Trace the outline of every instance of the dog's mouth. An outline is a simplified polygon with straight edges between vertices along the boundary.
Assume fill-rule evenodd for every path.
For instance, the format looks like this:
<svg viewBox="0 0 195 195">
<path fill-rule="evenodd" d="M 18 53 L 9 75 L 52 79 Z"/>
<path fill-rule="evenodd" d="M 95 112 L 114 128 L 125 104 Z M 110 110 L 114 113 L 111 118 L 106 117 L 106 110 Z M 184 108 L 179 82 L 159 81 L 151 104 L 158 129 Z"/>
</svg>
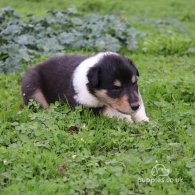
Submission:
<svg viewBox="0 0 195 195">
<path fill-rule="evenodd" d="M 139 109 L 140 104 L 139 101 L 130 103 L 129 100 L 129 98 L 127 94 L 124 95 L 119 98 L 113 98 L 109 96 L 108 95 L 106 90 L 97 90 L 95 94 L 98 99 L 105 105 L 109 107 L 114 109 L 123 114 L 130 115 L 128 114 L 132 115 L 136 113 Z"/>
<path fill-rule="evenodd" d="M 135 110 L 130 110 L 129 112 L 121 111 L 120 109 L 116 109 L 117 111 L 123 114 L 129 115 L 133 115 L 140 109 L 138 109 L 134 111 Z"/>
<path fill-rule="evenodd" d="M 114 105 L 110 104 L 106 105 L 112 108 L 113 108 L 119 112 L 123 114 L 129 115 L 133 115 L 137 113 L 139 111 L 140 107 L 140 105 L 139 105 L 132 107 L 129 105 L 125 107 L 120 108 L 117 104 L 117 107 L 114 103 Z M 126 109 L 123 109 L 124 108 Z"/>
<path fill-rule="evenodd" d="M 118 109 L 116 109 L 117 111 L 123 114 L 129 115 L 127 114 L 132 114 L 131 110 L 130 112 L 125 112 Z"/>
</svg>

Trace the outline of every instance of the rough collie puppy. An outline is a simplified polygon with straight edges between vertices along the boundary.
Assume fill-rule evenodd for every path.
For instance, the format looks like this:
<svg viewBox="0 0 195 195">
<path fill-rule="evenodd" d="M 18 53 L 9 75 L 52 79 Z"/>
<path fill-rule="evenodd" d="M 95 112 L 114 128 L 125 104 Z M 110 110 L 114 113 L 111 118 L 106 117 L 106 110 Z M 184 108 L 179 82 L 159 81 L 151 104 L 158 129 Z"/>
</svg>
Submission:
<svg viewBox="0 0 195 195">
<path fill-rule="evenodd" d="M 145 121 L 149 120 L 146 115 L 144 106 L 141 95 L 138 88 L 137 79 L 139 75 L 137 68 L 131 60 L 116 53 L 110 52 L 106 52 L 91 56 L 84 56 L 68 55 L 55 57 L 34 67 L 29 69 L 22 79 L 22 93 L 25 104 L 28 104 L 29 100 L 32 99 L 39 103 L 43 108 L 47 108 L 49 104 L 59 100 L 67 103 L 71 106 L 84 105 L 89 107 L 108 117 L 115 117 L 126 120 L 130 122 L 133 120 L 136 122 Z"/>
</svg>

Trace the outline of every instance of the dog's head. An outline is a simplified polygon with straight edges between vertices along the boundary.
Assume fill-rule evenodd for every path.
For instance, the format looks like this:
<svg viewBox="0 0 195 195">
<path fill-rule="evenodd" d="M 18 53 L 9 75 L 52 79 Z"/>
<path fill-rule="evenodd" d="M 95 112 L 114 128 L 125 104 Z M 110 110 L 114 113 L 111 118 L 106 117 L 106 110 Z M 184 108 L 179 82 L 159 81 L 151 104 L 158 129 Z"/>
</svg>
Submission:
<svg viewBox="0 0 195 195">
<path fill-rule="evenodd" d="M 111 54 L 113 53 L 105 55 L 99 60 L 97 64 L 90 69 L 87 75 L 89 81 L 88 86 L 89 91 L 99 99 L 102 103 L 115 109 L 120 112 L 128 114 L 134 112 L 139 108 L 140 104 L 140 98 L 137 81 L 137 77 L 139 76 L 138 70 L 132 61 L 128 59 L 117 54 Z"/>
</svg>

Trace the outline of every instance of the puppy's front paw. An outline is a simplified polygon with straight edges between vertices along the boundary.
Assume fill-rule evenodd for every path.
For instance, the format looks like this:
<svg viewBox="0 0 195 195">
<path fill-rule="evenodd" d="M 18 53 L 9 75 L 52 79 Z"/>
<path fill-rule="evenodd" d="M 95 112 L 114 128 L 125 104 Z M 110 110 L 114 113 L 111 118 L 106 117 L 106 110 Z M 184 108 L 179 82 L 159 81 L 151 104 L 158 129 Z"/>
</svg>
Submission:
<svg viewBox="0 0 195 195">
<path fill-rule="evenodd" d="M 149 122 L 149 118 L 146 116 L 140 116 L 138 115 L 133 117 L 135 122 L 138 123 L 143 122 L 141 121 L 148 122 Z"/>
<path fill-rule="evenodd" d="M 103 115 L 111 118 L 114 117 L 120 119 L 126 120 L 127 122 L 131 123 L 133 122 L 131 116 L 126 114 L 121 113 L 114 109 L 109 107 L 105 107 L 103 111 L 102 112 Z"/>
</svg>

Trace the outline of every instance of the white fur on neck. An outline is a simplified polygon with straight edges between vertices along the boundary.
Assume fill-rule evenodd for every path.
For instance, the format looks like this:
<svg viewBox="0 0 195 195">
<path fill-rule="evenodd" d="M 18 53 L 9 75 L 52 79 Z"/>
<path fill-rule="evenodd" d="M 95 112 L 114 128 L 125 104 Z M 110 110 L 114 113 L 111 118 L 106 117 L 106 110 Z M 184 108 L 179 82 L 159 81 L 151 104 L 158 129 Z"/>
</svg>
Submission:
<svg viewBox="0 0 195 195">
<path fill-rule="evenodd" d="M 74 97 L 77 103 L 91 107 L 100 107 L 104 105 L 94 96 L 88 91 L 87 86 L 88 81 L 87 74 L 90 68 L 92 67 L 102 59 L 105 54 L 107 54 L 107 52 L 105 53 L 100 53 L 94 56 L 90 57 L 79 64 L 79 65 L 75 70 L 73 76 L 73 86 L 76 93 Z M 108 53 L 110 53 L 109 51 Z"/>
</svg>

